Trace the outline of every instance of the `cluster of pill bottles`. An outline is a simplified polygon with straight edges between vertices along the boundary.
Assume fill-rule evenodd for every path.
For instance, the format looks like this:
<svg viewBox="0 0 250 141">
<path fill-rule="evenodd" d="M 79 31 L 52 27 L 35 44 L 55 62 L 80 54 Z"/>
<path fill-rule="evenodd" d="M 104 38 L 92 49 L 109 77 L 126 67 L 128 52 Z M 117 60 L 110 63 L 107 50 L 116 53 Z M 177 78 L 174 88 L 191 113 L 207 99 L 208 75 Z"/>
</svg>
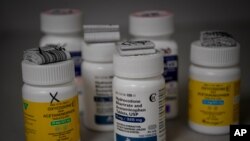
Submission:
<svg viewBox="0 0 250 141">
<path fill-rule="evenodd" d="M 114 141 L 129 140 L 149 140 L 166 141 L 166 124 L 166 119 L 176 118 L 178 114 L 178 91 L 178 47 L 176 42 L 171 36 L 174 32 L 174 16 L 171 12 L 157 10 L 136 12 L 129 15 L 129 33 L 132 37 L 127 41 L 120 41 L 119 25 L 83 25 L 81 11 L 76 9 L 53 9 L 41 13 L 41 30 L 44 34 L 40 41 L 40 48 L 30 50 L 22 62 L 23 82 L 24 80 L 23 94 L 26 137 L 28 141 L 35 140 L 56 140 L 60 139 L 76 141 L 80 141 L 79 112 L 83 112 L 82 119 L 84 125 L 89 129 L 101 132 L 114 131 Z M 239 123 L 239 91 L 240 79 L 239 54 L 240 46 L 229 33 L 219 31 L 207 31 L 201 33 L 200 40 L 191 43 L 189 79 L 188 104 L 188 121 L 190 128 L 197 132 L 215 135 L 229 133 L 229 125 Z M 39 56 L 41 60 L 45 60 L 45 64 L 37 64 Z M 64 54 L 71 56 L 64 59 L 59 58 Z M 49 55 L 51 61 L 46 61 Z"/>
</svg>

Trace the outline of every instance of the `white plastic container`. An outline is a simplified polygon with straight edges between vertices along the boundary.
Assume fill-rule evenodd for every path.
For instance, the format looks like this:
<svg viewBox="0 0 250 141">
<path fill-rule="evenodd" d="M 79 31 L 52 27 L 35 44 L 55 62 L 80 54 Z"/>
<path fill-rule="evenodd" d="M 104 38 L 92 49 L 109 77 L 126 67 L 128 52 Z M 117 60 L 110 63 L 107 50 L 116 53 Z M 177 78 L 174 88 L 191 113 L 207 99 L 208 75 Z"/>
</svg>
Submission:
<svg viewBox="0 0 250 141">
<path fill-rule="evenodd" d="M 22 71 L 24 84 L 22 89 L 23 97 L 23 105 L 24 113 L 25 129 L 26 141 L 44 140 L 63 140 L 70 139 L 73 141 L 80 141 L 80 127 L 78 109 L 78 97 L 75 86 L 73 82 L 74 76 L 74 65 L 72 60 L 71 60 L 43 65 L 37 65 L 27 61 L 22 61 Z"/>
<path fill-rule="evenodd" d="M 229 133 L 229 124 L 239 124 L 239 98 L 240 76 L 239 59 L 240 45 L 238 44 L 232 47 L 202 47 L 200 41 L 196 41 L 191 44 L 191 61 L 192 63 L 190 67 L 189 95 L 189 124 L 192 129 L 198 132 L 208 134 L 216 135 Z"/>
<path fill-rule="evenodd" d="M 100 131 L 113 131 L 113 107 L 112 90 L 113 68 L 113 54 L 115 51 L 115 43 L 94 43 L 90 44 L 83 44 L 83 53 L 84 61 L 82 64 L 84 80 L 84 90 L 85 94 L 84 103 L 86 108 L 83 121 L 86 127 L 93 130 Z"/>
<path fill-rule="evenodd" d="M 169 119 L 175 118 L 178 114 L 178 47 L 176 41 L 171 38 L 171 36 L 174 32 L 174 15 L 166 11 L 160 11 L 157 10 L 153 11 L 143 11 L 130 14 L 129 25 L 129 31 L 132 36 L 132 40 L 149 40 L 154 42 L 156 48 L 160 50 L 164 53 L 164 76 L 166 84 L 167 99 L 166 108 L 166 114 L 167 112 L 166 118 Z"/>
<path fill-rule="evenodd" d="M 163 71 L 163 58 L 161 53 L 157 52 L 157 53 L 145 55 L 127 56 L 122 56 L 119 54 L 114 54 L 114 70 L 115 76 L 113 80 L 114 117 L 114 140 L 116 141 L 135 140 L 166 141 L 165 133 L 166 135 L 165 126 L 165 83 L 164 79 L 162 75 Z"/>
<path fill-rule="evenodd" d="M 82 24 L 83 24 L 81 11 L 76 9 L 52 9 L 41 13 L 41 31 L 46 34 L 41 38 L 40 42 L 40 46 L 44 46 L 48 44 L 57 44 L 64 45 L 65 49 L 70 52 L 71 56 L 74 61 L 75 67 L 75 81 L 77 88 L 79 96 L 79 103 L 80 107 L 79 107 L 81 112 L 83 111 L 82 100 L 83 102 L 83 97 L 81 71 L 82 54 L 81 51 L 82 42 L 84 42 L 82 38 Z"/>
</svg>

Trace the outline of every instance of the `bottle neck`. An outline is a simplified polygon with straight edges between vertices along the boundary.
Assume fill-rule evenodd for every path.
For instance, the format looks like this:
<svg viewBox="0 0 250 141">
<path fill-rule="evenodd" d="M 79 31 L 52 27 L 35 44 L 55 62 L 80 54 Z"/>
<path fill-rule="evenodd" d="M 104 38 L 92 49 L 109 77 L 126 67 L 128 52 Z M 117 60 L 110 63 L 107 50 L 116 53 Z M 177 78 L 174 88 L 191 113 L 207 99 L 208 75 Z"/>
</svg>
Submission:
<svg viewBox="0 0 250 141">
<path fill-rule="evenodd" d="M 198 67 L 198 68 L 202 68 L 215 69 L 223 69 L 234 68 L 238 68 L 239 66 L 239 64 L 237 64 L 229 66 L 205 66 L 197 64 L 191 63 L 191 66 Z"/>
<path fill-rule="evenodd" d="M 43 85 L 37 85 L 28 83 L 24 83 L 24 84 L 34 87 L 48 88 L 49 87 L 62 87 L 67 86 L 74 85 L 74 81 L 73 83 L 74 80 L 71 81 L 59 84 L 55 84 Z"/>
<path fill-rule="evenodd" d="M 140 78 L 132 78 L 124 77 L 116 75 L 114 76 L 121 79 L 132 80 L 143 80 L 141 81 L 146 80 L 159 79 L 164 77 L 160 74 L 159 75 L 150 77 Z"/>
</svg>

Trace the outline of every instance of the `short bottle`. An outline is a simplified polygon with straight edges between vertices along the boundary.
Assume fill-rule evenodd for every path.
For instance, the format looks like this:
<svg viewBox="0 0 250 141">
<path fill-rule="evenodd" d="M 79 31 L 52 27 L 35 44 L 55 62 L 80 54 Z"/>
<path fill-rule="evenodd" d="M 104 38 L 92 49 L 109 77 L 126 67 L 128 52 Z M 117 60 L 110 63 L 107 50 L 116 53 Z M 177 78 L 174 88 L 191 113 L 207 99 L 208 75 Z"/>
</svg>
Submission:
<svg viewBox="0 0 250 141">
<path fill-rule="evenodd" d="M 80 141 L 80 127 L 79 123 L 78 102 L 78 97 L 75 86 L 73 82 L 74 76 L 74 65 L 72 60 L 64 61 L 55 63 L 40 65 L 35 64 L 25 60 L 22 63 L 22 71 L 24 84 L 22 89 L 24 117 L 25 125 L 25 133 L 27 141 L 50 140 L 64 140 L 69 139 L 73 141 Z"/>
<path fill-rule="evenodd" d="M 202 46 L 201 41 L 196 41 L 191 44 L 191 64 L 189 72 L 190 73 L 189 88 L 189 124 L 192 129 L 198 132 L 208 134 L 214 135 L 225 134 L 229 133 L 229 126 L 232 124 L 239 124 L 239 97 L 240 77 L 239 58 L 240 46 L 238 43 L 234 46 L 226 47 L 228 46 L 212 46 L 210 47 Z"/>
<path fill-rule="evenodd" d="M 84 60 L 82 64 L 82 73 L 84 77 L 84 90 L 85 96 L 84 100 L 85 108 L 85 113 L 83 116 L 83 120 L 86 127 L 93 130 L 100 131 L 113 131 L 113 110 L 112 87 L 112 81 L 114 73 L 113 72 L 113 54 L 115 51 L 116 44 L 112 42 L 108 43 L 99 43 L 83 44 L 83 56 Z"/>
<path fill-rule="evenodd" d="M 114 54 L 114 73 L 115 75 L 113 80 L 114 120 L 114 141 L 134 140 L 166 141 L 165 132 L 165 83 L 164 79 L 162 75 L 163 71 L 163 57 L 160 52 L 156 52 L 151 54 L 132 55 L 130 51 L 129 56 L 118 53 Z M 129 45 L 128 42 L 123 44 Z"/>
<path fill-rule="evenodd" d="M 45 11 L 41 13 L 41 30 L 45 35 L 41 38 L 40 43 L 41 47 L 45 46 L 49 44 L 59 44 L 64 46 L 66 50 L 70 52 L 71 56 L 71 57 L 74 61 L 75 67 L 75 83 L 77 87 L 77 90 L 79 94 L 79 106 L 81 113 L 83 110 L 82 102 L 83 100 L 82 82 L 81 71 L 81 65 L 82 59 L 81 54 L 82 56 L 81 50 L 82 42 L 84 42 L 82 38 L 82 27 L 83 23 L 82 18 L 82 13 L 80 10 L 76 9 L 50 9 L 52 10 Z"/>
<path fill-rule="evenodd" d="M 149 40 L 154 42 L 156 48 L 162 51 L 164 55 L 164 72 L 163 74 L 165 79 L 167 96 L 166 97 L 166 118 L 169 119 L 175 118 L 178 114 L 178 46 L 175 40 L 171 37 L 174 32 L 174 16 L 172 13 L 165 11 L 154 10 L 152 11 L 144 11 L 132 13 L 129 18 L 129 32 L 132 36 L 132 40 Z"/>
</svg>

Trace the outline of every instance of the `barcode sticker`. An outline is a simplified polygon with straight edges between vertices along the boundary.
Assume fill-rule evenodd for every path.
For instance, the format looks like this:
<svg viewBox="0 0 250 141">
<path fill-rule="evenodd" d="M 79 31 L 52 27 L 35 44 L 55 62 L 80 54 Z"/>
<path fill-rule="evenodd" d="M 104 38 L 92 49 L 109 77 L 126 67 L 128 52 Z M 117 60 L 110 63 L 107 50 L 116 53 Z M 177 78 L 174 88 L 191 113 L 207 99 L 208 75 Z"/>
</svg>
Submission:
<svg viewBox="0 0 250 141">
<path fill-rule="evenodd" d="M 34 63 L 39 65 L 51 63 L 68 60 L 69 59 L 71 58 L 70 53 L 66 51 L 64 47 L 60 45 L 56 45 L 50 44 L 43 47 L 29 49 L 25 51 L 24 52 L 24 60 L 27 60 Z"/>
<path fill-rule="evenodd" d="M 237 43 L 236 42 L 232 35 L 229 34 L 229 33 L 221 31 L 202 31 L 200 35 L 201 45 L 205 47 L 231 47 L 236 46 Z"/>
<path fill-rule="evenodd" d="M 154 47 L 155 46 L 153 42 L 146 40 L 141 40 L 139 41 L 127 41 L 118 43 L 118 50 L 120 54 L 121 55 L 126 56 L 139 55 L 143 55 L 156 53 L 156 51 Z"/>
<path fill-rule="evenodd" d="M 84 32 L 85 33 L 89 33 L 104 32 L 119 32 L 119 25 L 85 25 L 83 26 Z"/>
<path fill-rule="evenodd" d="M 119 25 L 85 25 L 83 26 L 84 32 L 84 38 L 85 42 L 89 43 L 102 42 L 112 42 L 119 41 L 120 39 Z"/>
</svg>

